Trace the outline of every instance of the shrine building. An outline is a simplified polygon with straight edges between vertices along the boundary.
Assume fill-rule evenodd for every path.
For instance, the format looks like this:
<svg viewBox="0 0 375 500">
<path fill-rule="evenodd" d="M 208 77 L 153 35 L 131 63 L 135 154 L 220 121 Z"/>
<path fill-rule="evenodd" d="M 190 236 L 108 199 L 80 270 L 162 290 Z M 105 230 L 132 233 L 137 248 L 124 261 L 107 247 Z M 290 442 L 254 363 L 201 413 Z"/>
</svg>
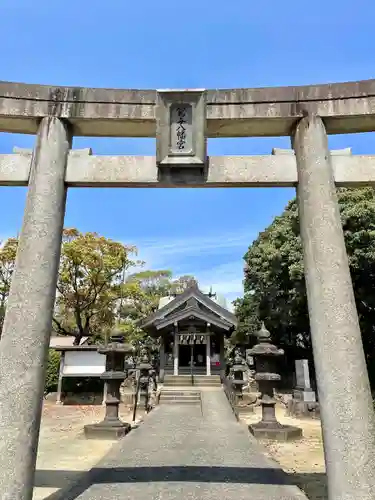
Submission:
<svg viewBox="0 0 375 500">
<path fill-rule="evenodd" d="M 224 338 L 230 336 L 237 324 L 236 316 L 227 309 L 225 298 L 221 298 L 216 294 L 204 294 L 195 284 L 176 296 L 163 297 L 160 301 L 158 309 L 141 323 L 140 327 L 149 335 L 156 338 L 160 338 L 160 362 L 159 379 L 163 381 L 165 375 L 218 375 L 225 376 Z"/>
</svg>

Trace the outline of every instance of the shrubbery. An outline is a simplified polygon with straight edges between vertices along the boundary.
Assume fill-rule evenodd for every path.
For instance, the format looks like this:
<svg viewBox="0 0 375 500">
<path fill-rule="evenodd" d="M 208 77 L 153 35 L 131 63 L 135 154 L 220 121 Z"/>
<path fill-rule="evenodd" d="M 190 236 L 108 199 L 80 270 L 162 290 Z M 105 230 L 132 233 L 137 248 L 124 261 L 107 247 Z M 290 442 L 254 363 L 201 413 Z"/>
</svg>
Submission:
<svg viewBox="0 0 375 500">
<path fill-rule="evenodd" d="M 48 360 L 46 377 L 45 386 L 45 392 L 48 393 L 56 391 L 57 389 L 59 375 L 60 355 L 58 352 L 52 349 L 49 349 L 49 355 Z"/>
</svg>

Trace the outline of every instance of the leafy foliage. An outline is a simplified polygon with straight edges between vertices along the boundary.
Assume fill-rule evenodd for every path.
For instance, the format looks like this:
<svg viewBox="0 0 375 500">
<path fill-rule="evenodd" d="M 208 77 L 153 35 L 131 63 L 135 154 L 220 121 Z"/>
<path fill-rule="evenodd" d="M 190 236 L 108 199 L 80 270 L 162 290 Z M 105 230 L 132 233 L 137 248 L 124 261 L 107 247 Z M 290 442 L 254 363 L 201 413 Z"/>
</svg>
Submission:
<svg viewBox="0 0 375 500">
<path fill-rule="evenodd" d="M 174 281 L 172 278 L 172 272 L 169 270 L 146 270 L 130 275 L 123 285 L 123 298 L 121 302 L 120 313 L 121 320 L 118 327 L 124 334 L 127 341 L 133 344 L 136 348 L 140 349 L 143 345 L 147 345 L 151 350 L 155 350 L 159 347 L 157 340 L 150 338 L 139 328 L 138 324 L 140 320 L 145 318 L 157 310 L 161 298 L 165 296 L 181 293 L 196 281 L 192 276 L 182 276 Z"/>
<path fill-rule="evenodd" d="M 60 354 L 56 351 L 54 349 L 50 349 L 49 351 L 47 368 L 46 373 L 45 388 L 45 392 L 48 393 L 56 391 L 58 382 L 59 374 L 60 358 Z"/>
<path fill-rule="evenodd" d="M 239 323 L 236 334 L 237 340 L 244 340 L 249 333 L 253 333 L 259 328 L 261 319 L 265 321 L 267 326 L 272 332 L 277 343 L 307 357 L 311 357 L 311 345 L 301 241 L 299 233 L 299 221 L 296 201 L 292 200 L 288 205 L 282 215 L 276 218 L 270 226 L 253 242 L 245 256 L 246 263 L 244 287 L 246 292 L 243 298 L 237 300 L 235 305 Z M 367 360 L 369 365 L 369 371 L 375 373 L 375 297 L 373 293 L 373 285 L 375 277 L 375 193 L 372 187 L 357 189 L 338 189 L 338 198 L 346 245 Z"/>
<path fill-rule="evenodd" d="M 92 233 L 81 233 L 75 229 L 64 229 L 59 275 L 57 289 L 56 309 L 53 321 L 56 333 L 75 336 L 75 344 L 79 344 L 83 336 L 90 336 L 94 342 L 96 337 L 101 335 L 104 328 L 110 328 L 115 322 L 117 303 L 121 296 L 123 275 L 128 268 L 137 263 L 128 257 L 136 253 L 136 249 Z"/>
<path fill-rule="evenodd" d="M 95 233 L 81 233 L 77 229 L 71 228 L 63 230 L 63 237 L 53 325 L 54 331 L 59 335 L 75 336 L 74 344 L 79 345 L 82 338 L 88 336 L 92 344 L 104 338 L 114 327 L 123 332 L 127 341 L 140 349 L 145 344 L 154 349 L 158 347 L 157 340 L 149 338 L 138 326 L 138 322 L 156 310 L 161 297 L 181 293 L 195 282 L 194 278 L 188 275 L 173 279 L 171 270 L 143 270 L 137 273 L 126 275 L 132 267 L 144 264 L 130 258 L 137 255 L 137 249 L 103 237 Z M 14 267 L 18 241 L 15 237 L 6 241 L 0 249 L 0 328 L 2 325 Z M 50 363 L 55 359 L 52 352 Z"/>
<path fill-rule="evenodd" d="M 0 246 L 0 337 L 1 333 L 6 309 L 7 299 L 9 294 L 12 277 L 14 271 L 17 248 L 18 244 L 18 240 L 15 238 L 10 238 Z"/>
</svg>

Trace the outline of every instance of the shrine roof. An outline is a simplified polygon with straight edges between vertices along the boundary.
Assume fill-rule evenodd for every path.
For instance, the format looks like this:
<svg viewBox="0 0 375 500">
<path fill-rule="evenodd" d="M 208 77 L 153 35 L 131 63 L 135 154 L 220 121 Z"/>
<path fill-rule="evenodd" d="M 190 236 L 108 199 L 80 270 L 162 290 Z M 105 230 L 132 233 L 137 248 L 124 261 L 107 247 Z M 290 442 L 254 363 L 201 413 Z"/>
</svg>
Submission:
<svg viewBox="0 0 375 500">
<path fill-rule="evenodd" d="M 202 292 L 195 284 L 180 294 L 168 301 L 161 300 L 162 307 L 153 313 L 140 323 L 140 327 L 145 330 L 161 330 L 169 325 L 182 320 L 192 318 L 200 319 L 207 322 L 213 324 L 218 328 L 225 331 L 232 329 L 237 325 L 237 320 L 235 315 L 220 305 L 207 295 Z"/>
</svg>

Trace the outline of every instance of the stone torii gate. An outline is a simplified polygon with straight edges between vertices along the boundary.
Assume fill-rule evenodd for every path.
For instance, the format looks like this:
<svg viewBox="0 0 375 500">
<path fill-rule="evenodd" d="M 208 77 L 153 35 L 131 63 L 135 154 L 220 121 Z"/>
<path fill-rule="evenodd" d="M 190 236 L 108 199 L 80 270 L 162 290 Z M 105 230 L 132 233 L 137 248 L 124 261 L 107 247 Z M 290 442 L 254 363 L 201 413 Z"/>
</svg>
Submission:
<svg viewBox="0 0 375 500">
<path fill-rule="evenodd" d="M 73 88 L 5 83 L 0 83 L 0 130 L 38 135 L 34 152 L 20 151 L 12 155 L 0 155 L 0 185 L 28 185 L 28 192 L 16 263 L 0 346 L 0 488 L 2 500 L 31 500 L 40 423 L 46 362 L 57 279 L 67 188 L 72 187 L 176 187 L 180 186 L 203 187 L 295 186 L 297 190 L 310 322 L 322 420 L 329 500 L 375 499 L 375 424 L 369 383 L 336 194 L 335 186 L 361 186 L 375 183 L 375 156 L 352 156 L 345 150 L 332 155 L 328 150 L 327 134 L 375 131 L 375 80 L 361 82 L 314 86 L 258 89 L 158 91 Z M 206 137 L 244 137 L 248 136 L 291 136 L 294 154 L 275 150 L 271 156 L 206 157 Z M 72 135 L 119 137 L 157 137 L 157 157 L 127 156 L 91 156 L 89 151 L 76 153 L 71 151 Z"/>
</svg>

